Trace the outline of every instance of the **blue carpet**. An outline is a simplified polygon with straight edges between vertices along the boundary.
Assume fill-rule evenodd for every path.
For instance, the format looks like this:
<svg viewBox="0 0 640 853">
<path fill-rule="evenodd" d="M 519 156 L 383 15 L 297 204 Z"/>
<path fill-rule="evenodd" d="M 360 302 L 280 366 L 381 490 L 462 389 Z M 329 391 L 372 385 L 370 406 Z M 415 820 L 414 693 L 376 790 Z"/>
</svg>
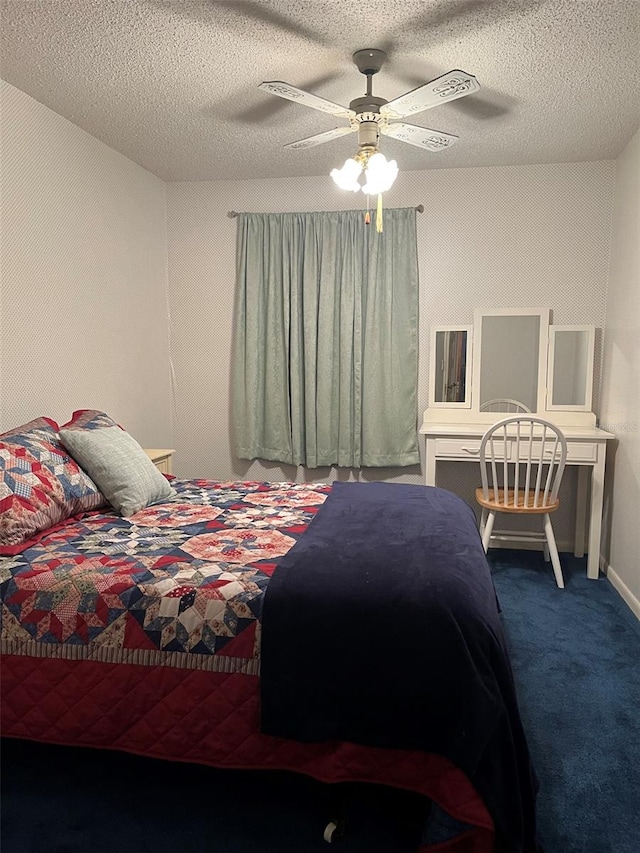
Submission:
<svg viewBox="0 0 640 853">
<path fill-rule="evenodd" d="M 587 580 L 585 561 L 564 553 L 561 559 L 566 588 L 558 591 L 549 562 L 545 564 L 539 552 L 492 550 L 490 559 L 510 650 L 523 722 L 540 785 L 538 804 L 539 839 L 546 853 L 631 853 L 640 850 L 640 623 L 606 579 Z"/>
<path fill-rule="evenodd" d="M 309 779 L 286 773 L 231 771 L 156 761 L 129 755 L 5 740 L 2 744 L 1 839 L 3 853 L 217 853 L 325 853 L 333 848 L 343 853 L 415 853 L 424 813 L 422 800 L 410 794 L 373 786 L 343 785 L 348 819 L 347 838 L 329 848 L 321 839 L 330 811 L 327 788 Z M 511 653 L 523 720 L 540 783 L 538 807 L 539 835 L 545 853 L 633 853 L 640 848 L 640 632 L 639 623 L 606 579 L 587 581 L 584 561 L 562 554 L 566 590 L 557 590 L 551 568 L 537 552 L 491 551 L 490 558 Z"/>
</svg>

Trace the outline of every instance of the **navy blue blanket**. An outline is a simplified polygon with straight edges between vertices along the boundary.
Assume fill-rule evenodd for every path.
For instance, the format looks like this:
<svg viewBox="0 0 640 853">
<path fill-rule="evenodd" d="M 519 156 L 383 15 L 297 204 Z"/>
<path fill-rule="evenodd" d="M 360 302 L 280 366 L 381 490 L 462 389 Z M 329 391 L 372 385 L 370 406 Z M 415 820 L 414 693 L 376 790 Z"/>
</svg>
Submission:
<svg viewBox="0 0 640 853">
<path fill-rule="evenodd" d="M 262 732 L 305 742 L 342 740 L 370 746 L 423 750 L 447 756 L 471 779 L 494 819 L 498 851 L 535 851 L 535 783 L 519 715 L 513 681 L 493 584 L 471 508 L 454 494 L 439 488 L 388 483 L 336 483 L 306 532 L 277 566 L 265 595 L 262 622 L 261 680 Z"/>
</svg>

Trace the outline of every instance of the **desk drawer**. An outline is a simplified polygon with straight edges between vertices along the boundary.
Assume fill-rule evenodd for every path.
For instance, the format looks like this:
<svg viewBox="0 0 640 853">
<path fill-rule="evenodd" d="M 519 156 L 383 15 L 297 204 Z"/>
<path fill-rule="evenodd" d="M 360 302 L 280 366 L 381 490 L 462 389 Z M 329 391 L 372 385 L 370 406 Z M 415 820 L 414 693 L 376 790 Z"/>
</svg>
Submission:
<svg viewBox="0 0 640 853">
<path fill-rule="evenodd" d="M 596 443 L 580 442 L 567 442 L 567 462 L 597 462 L 598 447 Z"/>
<path fill-rule="evenodd" d="M 597 459 L 597 447 L 595 443 L 581 442 L 573 442 L 567 441 L 567 455 L 566 460 L 568 464 L 581 462 L 588 463 L 595 463 Z M 551 442 L 546 442 L 545 451 L 545 458 L 550 458 L 552 452 L 555 444 Z M 534 454 L 539 452 L 539 442 L 534 442 Z M 526 453 L 526 444 L 520 454 Z M 559 455 L 560 450 L 558 445 L 556 452 Z"/>
<path fill-rule="evenodd" d="M 478 460 L 480 448 L 481 440 L 472 438 L 467 439 L 447 438 L 436 438 L 435 445 L 436 458 L 448 458 Z M 510 458 L 511 450 L 511 444 L 509 441 L 507 458 Z"/>
<path fill-rule="evenodd" d="M 479 459 L 480 439 L 436 438 L 435 443 L 436 458 L 463 459 Z M 567 463 L 577 462 L 592 463 L 597 462 L 597 446 L 595 442 L 567 442 Z M 514 460 L 515 446 L 515 441 L 510 439 L 508 443 L 507 460 Z M 527 444 L 523 441 L 521 445 L 521 456 L 527 455 Z M 548 456 L 553 448 L 553 443 L 548 443 Z M 496 441 L 496 450 L 498 451 L 502 449 Z M 534 447 L 538 443 L 534 442 Z M 498 458 L 502 458 L 501 454 Z"/>
</svg>

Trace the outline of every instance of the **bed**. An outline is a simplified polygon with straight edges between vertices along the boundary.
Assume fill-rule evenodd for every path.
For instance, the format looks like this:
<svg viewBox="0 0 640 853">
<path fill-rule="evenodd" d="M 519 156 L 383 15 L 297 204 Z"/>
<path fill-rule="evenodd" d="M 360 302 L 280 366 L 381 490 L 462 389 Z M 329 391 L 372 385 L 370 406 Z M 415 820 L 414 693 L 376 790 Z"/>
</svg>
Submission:
<svg viewBox="0 0 640 853">
<path fill-rule="evenodd" d="M 20 544 L 5 544 L 17 535 L 6 523 L 0 575 L 2 609 L 0 711 L 3 737 L 120 750 L 158 758 L 234 768 L 290 770 L 327 782 L 369 782 L 415 791 L 434 804 L 418 850 L 475 853 L 535 851 L 535 781 L 522 728 L 493 586 L 470 507 L 450 493 L 433 487 L 378 483 L 307 484 L 165 479 L 165 495 L 124 516 L 104 499 L 100 469 L 79 466 L 59 437 L 75 429 L 94 442 L 123 429 L 93 412 L 80 412 L 65 431 L 47 418 L 0 437 L 0 459 L 5 453 L 0 508 L 13 519 L 45 499 L 25 493 L 47 480 L 66 495 L 66 518 L 45 514 Z M 18 487 L 27 468 L 31 487 Z"/>
</svg>

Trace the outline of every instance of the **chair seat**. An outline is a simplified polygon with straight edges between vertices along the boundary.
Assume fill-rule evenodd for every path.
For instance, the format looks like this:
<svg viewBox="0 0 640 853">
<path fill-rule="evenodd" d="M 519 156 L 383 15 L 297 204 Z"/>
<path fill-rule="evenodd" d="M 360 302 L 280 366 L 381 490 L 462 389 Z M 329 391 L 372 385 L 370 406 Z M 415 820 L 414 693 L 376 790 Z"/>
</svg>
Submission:
<svg viewBox="0 0 640 853">
<path fill-rule="evenodd" d="M 546 504 L 543 503 L 543 493 L 538 491 L 537 506 L 533 506 L 536 494 L 532 489 L 527 493 L 525 502 L 525 490 L 518 490 L 517 501 L 514 501 L 514 489 L 508 489 L 506 501 L 504 489 L 498 489 L 497 500 L 493 489 L 488 490 L 488 500 L 485 500 L 483 488 L 477 488 L 475 494 L 477 502 L 482 506 L 488 509 L 506 513 L 527 514 L 540 514 L 553 512 L 560 504 L 559 498 Z"/>
</svg>

